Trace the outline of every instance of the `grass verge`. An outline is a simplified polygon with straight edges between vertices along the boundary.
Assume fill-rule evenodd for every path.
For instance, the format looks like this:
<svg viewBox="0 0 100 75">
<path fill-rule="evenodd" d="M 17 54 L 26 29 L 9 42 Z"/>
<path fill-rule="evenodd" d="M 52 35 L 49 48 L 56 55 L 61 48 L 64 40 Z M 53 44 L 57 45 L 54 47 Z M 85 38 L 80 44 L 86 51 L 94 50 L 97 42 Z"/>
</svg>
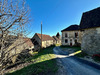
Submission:
<svg viewBox="0 0 100 75">
<path fill-rule="evenodd" d="M 73 47 L 69 46 L 60 46 L 60 48 L 70 48 L 75 49 L 75 51 L 81 50 L 81 47 L 71 46 Z"/>
<path fill-rule="evenodd" d="M 67 46 L 59 46 L 62 48 L 72 48 L 74 51 L 75 52 L 75 56 L 79 57 L 83 57 L 82 58 L 88 55 L 88 54 L 82 51 L 81 48 L 82 47 L 72 46 L 73 47 Z"/>
<path fill-rule="evenodd" d="M 32 58 L 30 58 L 26 61 L 31 61 L 34 63 L 30 65 L 28 65 L 28 66 L 14 72 L 7 74 L 8 75 L 52 75 L 58 70 L 58 66 L 56 64 L 55 55 L 53 54 L 53 50 L 54 46 L 53 46 L 43 49 L 36 55 Z"/>
<path fill-rule="evenodd" d="M 57 46 L 61 46 L 61 44 L 54 44 Z"/>
<path fill-rule="evenodd" d="M 88 54 L 82 51 L 82 52 L 75 55 L 75 56 L 84 58 L 84 57 L 88 55 Z"/>
</svg>

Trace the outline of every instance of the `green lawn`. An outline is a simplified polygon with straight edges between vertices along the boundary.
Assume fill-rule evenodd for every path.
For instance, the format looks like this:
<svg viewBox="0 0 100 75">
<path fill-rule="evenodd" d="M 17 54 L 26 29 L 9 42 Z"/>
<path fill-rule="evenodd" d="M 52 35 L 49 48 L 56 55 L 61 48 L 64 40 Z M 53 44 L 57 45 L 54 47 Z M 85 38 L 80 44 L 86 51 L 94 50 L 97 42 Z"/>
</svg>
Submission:
<svg viewBox="0 0 100 75">
<path fill-rule="evenodd" d="M 82 52 L 75 55 L 75 56 L 83 58 L 86 56 L 88 56 L 88 54 L 84 52 Z"/>
<path fill-rule="evenodd" d="M 77 56 L 77 57 L 82 57 L 82 58 L 88 55 L 88 54 L 82 51 L 81 51 L 81 47 L 75 47 L 75 46 L 72 46 L 72 47 L 69 46 L 60 46 L 61 48 L 71 48 L 74 49 L 74 52 L 76 52 L 75 56 Z M 80 51 L 81 51 L 81 52 Z M 79 52 L 79 53 L 78 52 Z"/>
<path fill-rule="evenodd" d="M 6 74 L 9 75 L 54 75 L 54 73 L 58 70 L 58 66 L 56 64 L 55 55 L 53 54 L 53 50 L 54 46 L 53 46 L 40 50 L 40 52 L 32 58 L 30 58 L 26 61 L 33 61 L 34 63 L 30 65 L 28 65 L 28 66 L 21 69 L 12 73 Z"/>
<path fill-rule="evenodd" d="M 60 48 L 70 48 L 75 49 L 75 51 L 81 50 L 81 47 L 77 47 L 73 46 L 72 47 L 68 46 L 60 46 Z"/>
</svg>

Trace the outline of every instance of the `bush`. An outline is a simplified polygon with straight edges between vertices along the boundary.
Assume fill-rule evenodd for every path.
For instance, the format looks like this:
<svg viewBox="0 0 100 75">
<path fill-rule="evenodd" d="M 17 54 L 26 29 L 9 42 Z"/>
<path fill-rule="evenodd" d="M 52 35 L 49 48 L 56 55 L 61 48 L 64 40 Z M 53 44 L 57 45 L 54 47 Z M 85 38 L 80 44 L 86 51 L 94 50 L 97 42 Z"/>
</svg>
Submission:
<svg viewBox="0 0 100 75">
<path fill-rule="evenodd" d="M 63 45 L 59 46 L 62 48 L 71 47 L 69 45 Z"/>
<path fill-rule="evenodd" d="M 81 47 L 81 44 L 79 43 L 76 44 L 72 46 L 68 45 L 63 45 L 59 46 L 62 48 L 71 47 Z"/>
<path fill-rule="evenodd" d="M 93 57 L 94 61 L 100 62 L 100 54 L 94 54 Z"/>
<path fill-rule="evenodd" d="M 81 44 L 79 43 L 77 43 L 73 46 L 76 47 L 81 47 Z"/>
</svg>

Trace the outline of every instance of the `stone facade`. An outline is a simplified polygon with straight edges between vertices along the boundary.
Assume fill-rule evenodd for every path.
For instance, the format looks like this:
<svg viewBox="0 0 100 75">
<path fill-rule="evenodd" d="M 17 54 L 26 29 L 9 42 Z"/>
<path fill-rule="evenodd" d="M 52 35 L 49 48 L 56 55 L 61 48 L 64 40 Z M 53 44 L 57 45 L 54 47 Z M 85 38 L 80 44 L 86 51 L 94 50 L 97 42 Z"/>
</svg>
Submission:
<svg viewBox="0 0 100 75">
<path fill-rule="evenodd" d="M 57 44 L 61 44 L 61 39 L 57 38 L 59 37 L 53 36 L 54 41 L 52 42 L 56 45 Z"/>
<path fill-rule="evenodd" d="M 46 35 L 42 34 L 42 47 L 45 48 L 54 44 L 54 42 L 53 44 L 54 39 L 48 35 Z M 33 44 L 35 42 L 37 42 L 37 44 L 34 44 L 34 49 L 36 50 L 40 48 L 41 46 L 41 34 L 37 33 L 33 36 L 32 40 Z"/>
<path fill-rule="evenodd" d="M 82 36 L 82 32 L 80 31 L 63 31 L 62 34 L 62 45 L 72 45 L 72 46 L 76 44 L 76 42 L 81 44 Z M 75 37 L 75 35 L 77 32 L 77 37 Z M 66 36 L 67 34 L 67 38 Z"/>
<path fill-rule="evenodd" d="M 84 32 L 82 40 L 82 42 L 81 46 L 82 50 L 91 55 L 93 54 L 97 54 L 100 53 L 100 27 L 95 28 L 85 29 Z"/>
<path fill-rule="evenodd" d="M 45 48 L 50 46 L 53 45 L 53 40 L 46 40 L 48 41 L 43 41 L 42 43 L 42 47 L 44 47 Z"/>
</svg>

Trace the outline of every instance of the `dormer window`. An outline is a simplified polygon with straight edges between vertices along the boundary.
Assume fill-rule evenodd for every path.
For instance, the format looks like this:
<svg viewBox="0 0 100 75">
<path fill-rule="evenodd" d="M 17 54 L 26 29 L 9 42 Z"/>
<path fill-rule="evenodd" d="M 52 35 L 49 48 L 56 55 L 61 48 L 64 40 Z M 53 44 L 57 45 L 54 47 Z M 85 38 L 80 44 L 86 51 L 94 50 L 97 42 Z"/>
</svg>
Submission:
<svg viewBox="0 0 100 75">
<path fill-rule="evenodd" d="M 75 33 L 75 38 L 79 37 L 78 36 L 78 32 Z"/>
<path fill-rule="evenodd" d="M 66 39 L 68 36 L 68 34 L 66 32 L 65 35 Z"/>
</svg>

